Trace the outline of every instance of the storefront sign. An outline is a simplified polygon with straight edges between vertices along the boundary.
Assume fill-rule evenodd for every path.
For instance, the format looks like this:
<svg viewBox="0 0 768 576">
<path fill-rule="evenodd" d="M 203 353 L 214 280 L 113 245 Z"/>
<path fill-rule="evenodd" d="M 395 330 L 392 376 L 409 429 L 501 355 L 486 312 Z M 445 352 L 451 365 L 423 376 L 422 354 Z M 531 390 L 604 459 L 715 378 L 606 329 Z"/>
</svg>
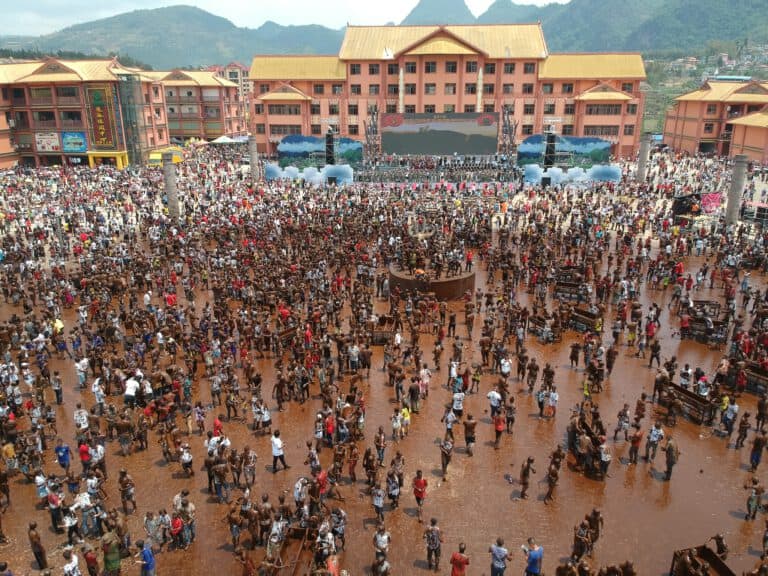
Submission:
<svg viewBox="0 0 768 576">
<path fill-rule="evenodd" d="M 111 90 L 109 86 L 102 87 L 88 87 L 88 100 L 90 107 L 90 114 L 93 148 L 97 150 L 115 150 L 116 146 L 115 137 L 113 131 L 113 124 L 111 119 L 113 111 L 112 109 Z"/>
<path fill-rule="evenodd" d="M 37 151 L 42 153 L 51 152 L 60 152 L 61 150 L 58 132 L 44 132 L 42 133 L 35 133 L 35 143 Z"/>
<path fill-rule="evenodd" d="M 85 153 L 87 150 L 86 132 L 63 132 L 61 135 L 63 152 L 68 153 Z"/>
</svg>

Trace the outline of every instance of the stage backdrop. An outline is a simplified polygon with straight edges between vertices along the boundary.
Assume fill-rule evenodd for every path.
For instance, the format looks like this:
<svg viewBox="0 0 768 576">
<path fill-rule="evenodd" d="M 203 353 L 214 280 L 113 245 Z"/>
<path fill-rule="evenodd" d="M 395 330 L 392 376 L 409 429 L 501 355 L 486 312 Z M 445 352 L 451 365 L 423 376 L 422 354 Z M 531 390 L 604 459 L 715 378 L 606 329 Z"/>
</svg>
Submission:
<svg viewBox="0 0 768 576">
<path fill-rule="evenodd" d="M 604 164 L 609 161 L 611 152 L 611 142 L 595 137 L 581 137 L 563 136 L 557 135 L 556 140 L 556 164 L 565 164 L 572 167 L 582 167 L 586 168 L 596 164 Z M 537 164 L 543 165 L 544 158 L 545 140 L 543 135 L 538 134 L 529 136 L 518 145 L 518 165 Z"/>
<path fill-rule="evenodd" d="M 294 166 L 301 168 L 312 166 L 325 166 L 325 138 L 321 137 L 297 135 L 288 135 L 281 140 L 277 147 L 279 164 L 281 167 Z M 335 137 L 335 155 L 337 163 L 355 165 L 362 162 L 363 150 L 361 142 L 347 138 Z"/>
<path fill-rule="evenodd" d="M 381 114 L 381 139 L 382 149 L 385 154 L 416 155 L 426 154 L 431 155 L 489 155 L 497 153 L 498 129 L 498 113 L 392 114 Z"/>
</svg>

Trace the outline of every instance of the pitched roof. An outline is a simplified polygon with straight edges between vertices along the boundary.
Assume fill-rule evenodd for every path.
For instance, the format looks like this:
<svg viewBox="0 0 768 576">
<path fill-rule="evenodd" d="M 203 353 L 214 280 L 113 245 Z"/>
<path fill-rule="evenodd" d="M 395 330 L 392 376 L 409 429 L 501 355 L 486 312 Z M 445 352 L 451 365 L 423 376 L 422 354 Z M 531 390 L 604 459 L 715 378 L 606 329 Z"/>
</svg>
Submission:
<svg viewBox="0 0 768 576">
<path fill-rule="evenodd" d="M 262 101 L 308 101 L 312 98 L 300 90 L 287 84 L 284 84 L 277 89 L 268 93 L 259 95 L 255 98 Z"/>
<path fill-rule="evenodd" d="M 216 74 L 216 72 L 210 70 L 200 71 L 178 70 L 173 71 L 153 72 L 149 74 L 155 80 L 171 86 L 188 86 L 211 87 L 237 87 L 238 85 Z"/>
<path fill-rule="evenodd" d="M 27 62 L 6 64 L 0 65 L 0 83 L 57 83 L 91 81 L 111 82 L 117 80 L 117 74 L 137 74 L 147 81 L 151 80 L 145 71 L 124 67 L 115 59 L 77 60 L 66 60 L 54 58 Z"/>
<path fill-rule="evenodd" d="M 539 77 L 543 79 L 594 79 L 617 78 L 647 78 L 641 53 L 575 53 L 573 54 L 551 54 L 540 65 Z"/>
<path fill-rule="evenodd" d="M 253 58 L 249 76 L 250 80 L 346 80 L 346 66 L 337 56 L 285 55 L 260 55 Z"/>
<path fill-rule="evenodd" d="M 599 85 L 589 89 L 579 95 L 574 99 L 581 101 L 625 101 L 632 100 L 632 97 L 624 92 L 617 90 L 606 84 L 599 84 Z"/>
<path fill-rule="evenodd" d="M 732 120 L 727 121 L 729 124 L 740 125 L 750 127 L 768 128 L 768 107 L 758 112 L 751 114 Z"/>
<path fill-rule="evenodd" d="M 458 41 L 453 38 L 437 36 L 417 45 L 411 49 L 406 49 L 406 55 L 443 55 L 462 54 L 466 55 L 477 54 L 477 50 L 471 48 L 465 44 Z"/>
<path fill-rule="evenodd" d="M 475 47 L 493 59 L 510 58 L 546 58 L 547 50 L 541 24 L 531 24 L 479 25 L 413 26 L 348 26 L 339 54 L 340 60 L 390 60 L 407 48 L 416 49 L 420 42 L 429 40 L 442 32 L 448 36 L 453 36 L 469 46 Z"/>
<path fill-rule="evenodd" d="M 768 103 L 768 84 L 755 82 L 732 82 L 708 80 L 699 89 L 676 97 L 676 101 L 730 102 L 760 103 L 764 102 Z M 766 94 L 760 93 L 762 89 L 766 89 Z"/>
</svg>

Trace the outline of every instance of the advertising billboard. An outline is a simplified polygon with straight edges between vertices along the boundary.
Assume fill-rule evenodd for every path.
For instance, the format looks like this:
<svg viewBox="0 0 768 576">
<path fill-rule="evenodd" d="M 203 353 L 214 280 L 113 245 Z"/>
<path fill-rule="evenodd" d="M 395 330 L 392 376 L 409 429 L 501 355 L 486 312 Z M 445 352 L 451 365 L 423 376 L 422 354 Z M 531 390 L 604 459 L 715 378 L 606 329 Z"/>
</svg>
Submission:
<svg viewBox="0 0 768 576">
<path fill-rule="evenodd" d="M 35 134 L 35 142 L 36 150 L 41 153 L 52 152 L 60 152 L 61 150 L 58 132 L 39 132 Z"/>
<path fill-rule="evenodd" d="M 385 154 L 418 155 L 424 154 L 433 155 L 488 155 L 497 153 L 499 117 L 497 113 L 390 114 L 381 114 L 381 140 L 382 150 Z"/>
<path fill-rule="evenodd" d="M 280 167 L 293 166 L 300 168 L 325 164 L 325 137 L 294 135 L 289 135 L 282 138 L 277 148 L 279 163 Z M 341 137 L 334 137 L 334 155 L 338 163 L 357 164 L 362 161 L 363 153 L 362 143 L 352 139 Z"/>
<path fill-rule="evenodd" d="M 575 167 L 590 167 L 597 164 L 604 164 L 610 161 L 612 142 L 596 137 L 578 137 L 557 135 L 555 142 L 556 157 L 555 165 L 563 164 Z M 544 160 L 545 142 L 545 135 L 537 134 L 526 137 L 518 146 L 518 165 L 535 164 L 543 164 Z"/>
<path fill-rule="evenodd" d="M 61 136 L 63 153 L 83 153 L 87 152 L 87 141 L 85 132 L 62 132 Z"/>
<path fill-rule="evenodd" d="M 117 149 L 112 120 L 113 111 L 112 102 L 112 91 L 111 86 L 104 86 L 88 87 L 88 101 L 90 109 L 91 131 L 93 148 L 97 150 L 115 150 Z"/>
</svg>

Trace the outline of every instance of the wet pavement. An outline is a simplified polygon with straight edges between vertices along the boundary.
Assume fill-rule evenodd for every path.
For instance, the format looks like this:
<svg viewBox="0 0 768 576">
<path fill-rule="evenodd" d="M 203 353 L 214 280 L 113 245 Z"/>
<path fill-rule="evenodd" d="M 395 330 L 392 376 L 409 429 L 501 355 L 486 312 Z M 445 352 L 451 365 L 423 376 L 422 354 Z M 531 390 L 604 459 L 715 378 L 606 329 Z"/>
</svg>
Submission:
<svg viewBox="0 0 768 576">
<path fill-rule="evenodd" d="M 409 436 L 397 445 L 387 446 L 386 462 L 400 449 L 406 457 L 406 484 L 398 511 L 385 510 L 385 523 L 393 538 L 390 556 L 394 575 L 424 574 L 427 569 L 423 525 L 417 523 L 415 501 L 408 486 L 417 468 L 422 468 L 429 482 L 424 518 L 436 517 L 444 533 L 442 574 L 449 574 L 448 558 L 463 540 L 471 560 L 468 574 L 490 573 L 489 545 L 501 535 L 514 556 L 507 573 L 522 574 L 525 560 L 520 547 L 532 535 L 544 548 L 544 568 L 549 575 L 571 552 L 574 526 L 596 506 L 604 512 L 605 531 L 595 550 L 593 566 L 633 560 L 639 575 L 654 575 L 668 572 L 673 550 L 702 544 L 717 532 L 724 534 L 731 550 L 728 562 L 736 572 L 752 568 L 759 559 L 764 515 L 751 522 L 744 521 L 750 436 L 746 447 L 736 451 L 710 429 L 680 419 L 674 431 L 682 455 L 670 482 L 663 481 L 664 459 L 661 451 L 656 464 L 627 465 L 628 442 L 613 442 L 613 459 L 606 482 L 587 478 L 572 469 L 572 459 L 563 467 L 553 503 L 543 504 L 548 455 L 565 440 L 570 408 L 581 400 L 582 371 L 569 368 L 569 344 L 580 335 L 568 331 L 561 343 L 542 345 L 528 334 L 527 347 L 542 365 L 549 361 L 556 370 L 555 382 L 561 395 L 556 419 L 540 420 L 535 400 L 513 380 L 518 412 L 513 435 L 504 435 L 499 451 L 494 449 L 486 395 L 496 378 L 488 374 L 481 379 L 481 393 L 467 397 L 464 410 L 479 419 L 475 457 L 466 455 L 461 426 L 456 433 L 457 444 L 445 483 L 441 479 L 439 441 L 444 431 L 440 418 L 451 393 L 446 389 L 447 367 L 433 374 L 431 393 L 413 419 Z M 121 458 L 116 441 L 107 445 L 107 462 L 111 475 L 106 488 L 109 506 L 120 506 L 115 477 L 122 466 L 135 477 L 138 512 L 128 517 L 133 540 L 143 536 L 141 522 L 145 511 L 171 507 L 171 497 L 187 487 L 198 512 L 197 540 L 187 551 L 158 554 L 158 574 L 241 573 L 233 554 L 225 516 L 227 509 L 207 493 L 205 471 L 187 479 L 177 463 L 165 464 L 155 433 L 150 433 L 150 451 Z M 286 460 L 293 468 L 272 475 L 269 436 L 255 436 L 240 422 L 225 423 L 225 430 L 237 449 L 249 444 L 260 456 L 253 498 L 267 492 L 274 503 L 282 490 L 290 503 L 295 479 L 310 472 L 304 464 L 304 442 L 312 437 L 314 415 L 321 406 L 317 396 L 305 405 L 288 404 L 285 413 L 273 412 L 273 428 L 280 428 L 286 443 Z M 66 538 L 52 532 L 47 511 L 34 508 L 34 486 L 16 476 L 11 483 L 13 503 L 2 520 L 11 544 L 0 548 L 0 556 L 16 574 L 37 572 L 25 533 L 28 520 L 37 519 L 52 566 L 63 565 L 60 547 Z M 369 573 L 376 518 L 363 480 L 352 486 L 345 476 L 341 489 L 348 518 L 347 547 L 341 556 L 341 564 L 354 576 Z M 616 415 L 626 401 L 632 408 L 641 392 L 651 393 L 655 371 L 624 346 L 603 392 L 595 396 L 610 434 L 615 426 Z M 677 327 L 665 306 L 672 294 L 643 290 L 644 309 L 655 299 L 662 307 L 662 359 L 676 353 L 681 366 L 687 362 L 711 374 L 722 353 L 671 337 Z M 387 433 L 395 396 L 382 371 L 382 347 L 376 347 L 371 375 L 363 383 L 367 401 L 366 438 L 360 449 L 373 445 L 373 432 L 382 424 Z M 65 376 L 65 405 L 58 408 L 59 432 L 74 449 L 73 406 L 79 400 L 73 363 L 54 359 L 51 366 Z M 519 500 L 519 486 L 504 479 L 508 473 L 516 480 L 521 464 L 530 455 L 537 460 L 528 500 Z M 469 341 L 459 312 L 458 334 L 465 338 L 465 359 L 479 362 L 480 321 Z M 270 359 L 258 363 L 265 380 L 264 395 L 269 399 L 275 372 Z M 203 438 L 190 438 L 197 471 L 204 457 Z M 196 398 L 210 399 L 202 365 L 196 383 Z M 305 554 L 300 562 L 280 574 L 305 574 Z M 422 334 L 423 357 L 431 359 L 431 337 Z M 702 290 L 697 297 L 722 299 L 721 291 Z M 741 399 L 742 410 L 754 411 L 754 396 Z M 122 573 L 139 573 L 139 566 L 125 560 Z M 651 424 L 655 407 L 650 406 L 643 424 L 646 432 Z M 320 453 L 324 467 L 330 465 L 331 450 Z M 486 278 L 481 264 L 477 282 L 482 286 Z M 254 559 L 263 558 L 264 548 L 256 548 Z M 59 471 L 55 463 L 48 462 L 46 471 Z M 5 305 L 3 315 L 19 311 Z M 694 260 L 687 269 L 695 270 L 701 262 Z M 376 309 L 384 312 L 386 303 L 379 301 Z M 92 394 L 85 393 L 85 404 L 92 403 Z M 361 465 L 357 476 L 365 478 Z"/>
</svg>

